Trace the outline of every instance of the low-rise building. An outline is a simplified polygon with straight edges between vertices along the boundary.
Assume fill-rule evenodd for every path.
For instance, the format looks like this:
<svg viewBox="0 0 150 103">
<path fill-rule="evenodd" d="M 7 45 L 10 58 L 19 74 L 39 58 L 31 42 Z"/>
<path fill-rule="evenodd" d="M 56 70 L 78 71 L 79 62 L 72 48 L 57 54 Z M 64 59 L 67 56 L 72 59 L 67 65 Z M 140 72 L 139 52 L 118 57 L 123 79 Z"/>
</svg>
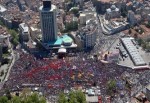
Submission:
<svg viewBox="0 0 150 103">
<path fill-rule="evenodd" d="M 35 26 L 33 25 L 34 26 L 30 26 L 30 35 L 32 40 L 36 40 L 41 33 L 41 30 Z"/>
<path fill-rule="evenodd" d="M 134 40 L 132 38 L 124 37 L 126 38 L 121 38 L 121 41 L 124 47 L 128 53 L 135 66 L 146 66 L 147 65 L 143 58 L 142 57 L 139 53 L 136 47 L 133 43 L 132 41 Z"/>
<path fill-rule="evenodd" d="M 29 35 L 30 31 L 29 33 L 29 27 L 26 25 L 28 24 L 22 23 L 19 25 L 19 30 L 21 39 L 24 41 L 28 41 L 29 39 Z"/>
<path fill-rule="evenodd" d="M 32 53 L 37 52 L 37 49 L 36 44 L 37 46 L 36 42 L 35 42 L 31 40 L 27 41 L 29 42 L 23 42 L 23 46 L 28 52 Z"/>
<path fill-rule="evenodd" d="M 52 42 L 44 43 L 42 44 L 44 48 L 45 47 L 47 50 L 51 49 L 55 49 L 66 48 L 64 49 L 73 48 L 77 48 L 77 46 L 74 42 L 72 38 L 66 34 L 65 35 L 57 36 L 57 37 L 56 41 Z"/>
<path fill-rule="evenodd" d="M 104 21 L 102 23 L 102 30 L 104 34 L 112 34 L 117 33 L 124 30 L 128 28 L 129 23 L 127 22 L 125 22 L 127 21 L 122 19 L 118 20 L 120 19 L 114 20 L 113 19 L 109 21 L 104 19 Z"/>
<path fill-rule="evenodd" d="M 113 4 L 110 8 L 106 9 L 106 13 L 105 18 L 109 20 L 109 19 L 116 18 L 120 17 L 121 15 L 119 8 L 118 8 L 114 5 Z"/>
<path fill-rule="evenodd" d="M 92 11 L 90 12 L 84 12 L 80 13 L 80 18 L 79 16 L 80 23 L 81 25 L 85 25 L 87 20 L 91 19 L 92 18 L 96 18 L 96 13 Z"/>
</svg>

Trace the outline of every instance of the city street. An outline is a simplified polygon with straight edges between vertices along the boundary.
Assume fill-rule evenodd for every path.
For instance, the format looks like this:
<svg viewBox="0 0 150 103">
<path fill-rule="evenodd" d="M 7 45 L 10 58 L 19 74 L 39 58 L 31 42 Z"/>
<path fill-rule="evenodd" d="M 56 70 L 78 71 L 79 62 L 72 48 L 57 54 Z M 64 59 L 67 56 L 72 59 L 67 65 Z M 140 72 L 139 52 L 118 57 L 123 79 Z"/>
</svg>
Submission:
<svg viewBox="0 0 150 103">
<path fill-rule="evenodd" d="M 103 34 L 101 24 L 101 17 L 99 14 L 97 17 L 98 31 L 97 35 L 96 44 L 91 52 L 91 54 L 100 54 L 98 53 L 109 51 L 110 49 L 116 41 L 118 39 L 119 39 L 120 36 L 122 36 L 122 33 L 118 33 L 113 35 L 107 35 Z"/>
</svg>

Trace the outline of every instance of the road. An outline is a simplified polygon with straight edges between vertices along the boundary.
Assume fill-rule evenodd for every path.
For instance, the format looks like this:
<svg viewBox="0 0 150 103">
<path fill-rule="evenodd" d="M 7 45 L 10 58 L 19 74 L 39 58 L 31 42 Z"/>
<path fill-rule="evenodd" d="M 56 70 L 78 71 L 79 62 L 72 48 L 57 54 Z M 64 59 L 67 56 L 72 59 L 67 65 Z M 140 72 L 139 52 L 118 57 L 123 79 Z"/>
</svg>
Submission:
<svg viewBox="0 0 150 103">
<path fill-rule="evenodd" d="M 100 14 L 99 16 L 97 13 L 97 19 L 98 27 L 98 31 L 97 35 L 96 44 L 91 52 L 91 56 L 93 54 L 97 54 L 101 52 L 105 52 L 109 50 L 112 46 L 115 41 L 119 38 L 120 34 L 121 33 L 119 33 L 112 35 L 107 35 L 103 34 L 102 30 L 101 19 L 102 18 Z"/>
<path fill-rule="evenodd" d="M 11 51 L 12 57 L 12 61 L 8 69 L 7 73 L 5 77 L 4 82 L 7 81 L 10 73 L 10 71 L 15 62 L 16 55 L 14 53 L 14 49 L 13 51 L 12 46 L 9 40 L 9 45 L 11 48 L 12 53 Z"/>
</svg>

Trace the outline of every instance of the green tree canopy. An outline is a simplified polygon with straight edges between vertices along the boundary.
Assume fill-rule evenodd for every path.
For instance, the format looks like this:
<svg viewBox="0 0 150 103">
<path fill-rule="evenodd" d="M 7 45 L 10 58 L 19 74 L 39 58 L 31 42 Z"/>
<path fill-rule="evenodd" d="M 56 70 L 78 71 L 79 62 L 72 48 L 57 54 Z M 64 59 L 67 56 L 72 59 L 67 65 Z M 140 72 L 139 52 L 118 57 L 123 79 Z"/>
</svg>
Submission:
<svg viewBox="0 0 150 103">
<path fill-rule="evenodd" d="M 79 9 L 75 8 L 74 8 L 70 11 L 75 15 L 77 15 L 79 13 Z"/>
<path fill-rule="evenodd" d="M 42 96 L 41 96 L 36 93 L 31 93 L 30 91 L 30 93 L 27 91 L 26 91 L 22 94 L 24 95 L 18 96 L 11 96 L 13 97 L 9 100 L 7 96 L 4 96 L 0 97 L 0 103 L 46 103 L 46 99 Z"/>
<path fill-rule="evenodd" d="M 11 43 L 15 46 L 17 46 L 19 42 L 19 37 L 16 31 L 14 30 L 9 30 L 10 35 L 11 33 L 12 38 Z"/>
<path fill-rule="evenodd" d="M 69 92 L 69 95 L 66 95 L 63 93 L 60 94 L 58 99 L 58 103 L 86 103 L 86 98 L 84 93 L 80 91 L 73 91 Z"/>
<path fill-rule="evenodd" d="M 144 42 L 140 37 L 137 41 L 139 45 L 142 45 Z"/>
<path fill-rule="evenodd" d="M 21 103 L 21 99 L 17 96 L 14 96 L 11 100 L 12 103 Z"/>
<path fill-rule="evenodd" d="M 78 28 L 78 22 L 77 21 L 73 21 L 69 23 L 66 23 L 66 31 L 77 30 Z"/>
<path fill-rule="evenodd" d="M 109 80 L 107 84 L 107 91 L 109 95 L 112 95 L 113 94 L 113 90 L 115 90 L 116 86 L 116 81 L 114 80 Z"/>
<path fill-rule="evenodd" d="M 60 93 L 59 96 L 58 103 L 68 103 L 68 101 L 64 93 Z"/>
<path fill-rule="evenodd" d="M 1 98 L 0 96 L 0 103 L 8 103 L 8 98 L 6 96 L 2 96 Z"/>
<path fill-rule="evenodd" d="M 4 24 L 0 19 L 0 25 L 3 26 Z"/>
<path fill-rule="evenodd" d="M 110 80 L 110 82 L 109 80 L 107 84 L 108 88 L 108 89 L 113 90 L 111 89 L 115 89 L 116 85 L 116 81 L 114 80 Z"/>
<path fill-rule="evenodd" d="M 86 103 L 86 98 L 84 94 L 82 94 L 84 93 L 80 91 L 76 91 L 76 97 L 78 102 L 81 103 Z"/>
</svg>

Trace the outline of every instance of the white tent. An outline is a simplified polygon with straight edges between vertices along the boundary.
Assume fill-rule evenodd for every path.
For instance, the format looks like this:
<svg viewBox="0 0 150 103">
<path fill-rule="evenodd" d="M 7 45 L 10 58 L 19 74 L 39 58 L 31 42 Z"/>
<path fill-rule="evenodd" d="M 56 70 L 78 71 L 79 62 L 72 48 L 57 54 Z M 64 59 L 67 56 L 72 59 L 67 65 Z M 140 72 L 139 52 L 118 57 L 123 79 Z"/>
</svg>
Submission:
<svg viewBox="0 0 150 103">
<path fill-rule="evenodd" d="M 58 51 L 58 53 L 66 53 L 67 50 L 64 48 L 60 48 Z"/>
</svg>

